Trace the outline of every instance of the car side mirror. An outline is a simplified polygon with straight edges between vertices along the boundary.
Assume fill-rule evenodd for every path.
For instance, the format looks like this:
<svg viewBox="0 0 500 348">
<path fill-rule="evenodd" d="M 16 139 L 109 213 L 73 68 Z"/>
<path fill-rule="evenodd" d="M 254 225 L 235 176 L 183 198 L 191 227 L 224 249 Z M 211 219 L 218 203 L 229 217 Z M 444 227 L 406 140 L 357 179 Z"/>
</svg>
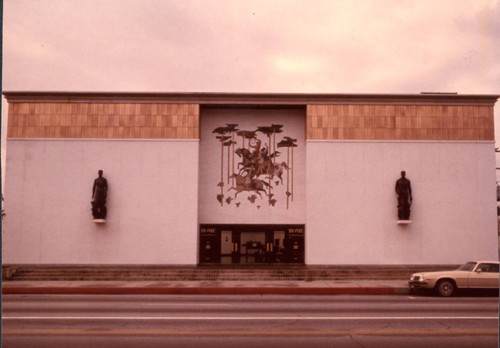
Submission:
<svg viewBox="0 0 500 348">
<path fill-rule="evenodd" d="M 482 269 L 479 268 L 478 270 L 477 268 L 475 272 L 480 273 L 482 272 Z"/>
</svg>

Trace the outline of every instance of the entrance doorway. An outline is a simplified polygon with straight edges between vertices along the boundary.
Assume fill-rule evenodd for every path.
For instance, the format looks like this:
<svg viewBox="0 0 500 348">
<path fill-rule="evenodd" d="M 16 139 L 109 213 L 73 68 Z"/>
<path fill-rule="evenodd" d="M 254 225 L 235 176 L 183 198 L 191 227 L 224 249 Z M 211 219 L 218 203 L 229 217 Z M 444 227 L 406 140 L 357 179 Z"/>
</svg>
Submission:
<svg viewBox="0 0 500 348">
<path fill-rule="evenodd" d="M 199 250 L 200 263 L 241 264 L 286 263 L 304 263 L 304 225 L 200 225 L 200 252 Z"/>
</svg>

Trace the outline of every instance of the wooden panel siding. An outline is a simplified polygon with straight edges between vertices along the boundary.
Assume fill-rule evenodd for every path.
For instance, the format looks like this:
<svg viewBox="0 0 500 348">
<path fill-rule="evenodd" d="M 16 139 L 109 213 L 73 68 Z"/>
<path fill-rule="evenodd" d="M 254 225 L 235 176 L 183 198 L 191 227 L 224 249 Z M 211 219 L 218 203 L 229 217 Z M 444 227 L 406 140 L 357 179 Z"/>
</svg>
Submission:
<svg viewBox="0 0 500 348">
<path fill-rule="evenodd" d="M 199 139 L 199 104 L 178 104 L 88 103 L 15 103 L 9 103 L 8 138 L 126 138 L 149 139 Z"/>
<path fill-rule="evenodd" d="M 344 105 L 307 105 L 307 139 L 339 140 L 456 140 L 479 141 L 494 141 L 494 127 L 493 106 L 443 105 Z"/>
</svg>

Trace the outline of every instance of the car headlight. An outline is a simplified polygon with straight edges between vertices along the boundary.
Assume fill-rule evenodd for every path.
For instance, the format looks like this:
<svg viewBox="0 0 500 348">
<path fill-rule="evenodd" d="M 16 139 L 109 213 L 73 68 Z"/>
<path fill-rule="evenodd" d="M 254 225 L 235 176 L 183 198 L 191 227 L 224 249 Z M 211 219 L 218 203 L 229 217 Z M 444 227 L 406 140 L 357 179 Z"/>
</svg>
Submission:
<svg viewBox="0 0 500 348">
<path fill-rule="evenodd" d="M 422 274 L 413 274 L 412 276 L 411 274 L 410 281 L 417 281 L 422 282 L 426 279 L 424 279 L 424 275 Z"/>
</svg>

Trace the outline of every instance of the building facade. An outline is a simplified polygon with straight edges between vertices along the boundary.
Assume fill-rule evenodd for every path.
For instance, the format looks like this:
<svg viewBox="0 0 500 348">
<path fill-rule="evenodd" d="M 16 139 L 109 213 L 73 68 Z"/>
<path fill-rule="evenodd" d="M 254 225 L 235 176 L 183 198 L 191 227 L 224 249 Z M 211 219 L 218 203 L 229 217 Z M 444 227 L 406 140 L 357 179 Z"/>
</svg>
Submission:
<svg viewBox="0 0 500 348">
<path fill-rule="evenodd" d="M 5 200 L 7 217 L 4 223 L 2 246 L 4 264 L 244 264 L 267 263 L 330 264 L 456 264 L 472 259 L 498 259 L 494 127 L 494 107 L 498 95 L 422 94 L 408 95 L 364 94 L 287 94 L 4 92 L 9 104 Z M 100 169 L 107 181 L 106 218 L 97 221 L 92 214 L 93 185 Z M 412 197 L 409 220 L 398 217 L 398 195 L 394 187 L 403 170 L 411 183 Z"/>
</svg>

